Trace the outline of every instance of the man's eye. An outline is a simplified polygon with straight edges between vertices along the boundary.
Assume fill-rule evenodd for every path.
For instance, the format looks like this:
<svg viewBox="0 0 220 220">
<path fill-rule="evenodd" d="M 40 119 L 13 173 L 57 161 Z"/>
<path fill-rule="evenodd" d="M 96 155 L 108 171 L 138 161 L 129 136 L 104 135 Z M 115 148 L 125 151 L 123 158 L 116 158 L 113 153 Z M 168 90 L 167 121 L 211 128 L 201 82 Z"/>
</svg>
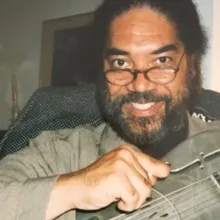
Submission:
<svg viewBox="0 0 220 220">
<path fill-rule="evenodd" d="M 116 68 L 121 68 L 126 66 L 126 62 L 124 60 L 118 59 L 116 59 L 112 61 L 113 66 Z"/>
<path fill-rule="evenodd" d="M 168 57 L 164 57 L 166 56 L 158 58 L 158 63 L 161 64 L 165 64 L 169 62 L 170 60 L 170 58 Z"/>
</svg>

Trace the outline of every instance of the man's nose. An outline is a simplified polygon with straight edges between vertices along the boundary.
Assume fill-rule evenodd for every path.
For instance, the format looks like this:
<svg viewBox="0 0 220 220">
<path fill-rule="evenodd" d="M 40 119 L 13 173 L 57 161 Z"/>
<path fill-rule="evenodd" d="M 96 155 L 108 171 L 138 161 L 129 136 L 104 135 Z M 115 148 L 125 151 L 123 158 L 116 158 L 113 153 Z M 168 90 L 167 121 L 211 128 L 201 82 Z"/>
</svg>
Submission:
<svg viewBox="0 0 220 220">
<path fill-rule="evenodd" d="M 150 81 L 146 78 L 145 77 L 143 73 L 141 71 L 139 74 L 138 72 L 136 79 L 127 86 L 128 90 L 136 92 L 142 92 L 154 90 L 157 86 L 158 85 Z"/>
</svg>

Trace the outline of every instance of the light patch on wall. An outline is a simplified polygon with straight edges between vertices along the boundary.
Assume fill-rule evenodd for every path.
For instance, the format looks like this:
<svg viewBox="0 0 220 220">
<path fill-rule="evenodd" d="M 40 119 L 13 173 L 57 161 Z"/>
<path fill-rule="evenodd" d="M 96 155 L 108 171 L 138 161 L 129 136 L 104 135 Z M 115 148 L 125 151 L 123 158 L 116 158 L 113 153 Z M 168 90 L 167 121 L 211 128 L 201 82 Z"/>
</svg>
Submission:
<svg viewBox="0 0 220 220">
<path fill-rule="evenodd" d="M 211 80 L 210 76 L 212 73 L 211 65 L 212 55 L 212 46 L 213 30 L 212 26 L 213 22 L 213 0 L 194 0 L 198 9 L 199 15 L 200 13 L 201 22 L 204 27 L 208 37 L 208 49 L 206 54 L 203 59 L 202 67 L 202 71 L 204 80 L 204 87 L 208 89 L 211 89 Z"/>
</svg>

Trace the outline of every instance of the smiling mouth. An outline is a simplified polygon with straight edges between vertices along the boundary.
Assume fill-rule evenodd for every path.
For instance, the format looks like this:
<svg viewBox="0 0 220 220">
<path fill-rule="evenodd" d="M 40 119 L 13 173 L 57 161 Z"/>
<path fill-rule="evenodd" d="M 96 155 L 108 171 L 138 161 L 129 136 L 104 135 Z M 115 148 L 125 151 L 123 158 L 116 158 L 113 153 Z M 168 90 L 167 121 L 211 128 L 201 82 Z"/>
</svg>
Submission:
<svg viewBox="0 0 220 220">
<path fill-rule="evenodd" d="M 157 114 L 165 109 L 165 102 L 163 101 L 160 101 L 156 102 L 140 103 L 136 102 L 126 103 L 124 107 L 125 107 L 126 111 L 133 115 L 133 116 L 140 117 L 144 117 L 157 115 Z"/>
<path fill-rule="evenodd" d="M 147 103 L 143 104 L 137 103 L 132 102 L 131 105 L 135 108 L 139 110 L 146 110 L 150 108 L 155 105 L 155 102 Z"/>
</svg>

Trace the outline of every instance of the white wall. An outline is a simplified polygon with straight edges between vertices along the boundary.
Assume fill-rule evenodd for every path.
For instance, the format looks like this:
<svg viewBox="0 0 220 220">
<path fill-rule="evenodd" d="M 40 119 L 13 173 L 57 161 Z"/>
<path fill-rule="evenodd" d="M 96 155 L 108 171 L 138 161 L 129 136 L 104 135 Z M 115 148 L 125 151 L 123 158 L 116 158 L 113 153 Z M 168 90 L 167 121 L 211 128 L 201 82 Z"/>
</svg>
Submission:
<svg viewBox="0 0 220 220">
<path fill-rule="evenodd" d="M 204 87 L 207 88 L 211 88 L 211 80 L 210 76 L 212 71 L 211 64 L 212 56 L 212 52 L 213 44 L 212 46 L 213 30 L 213 19 L 214 21 L 213 14 L 213 0 L 194 0 L 194 1 L 198 7 L 198 10 L 201 16 L 201 20 L 204 27 L 208 34 L 209 41 L 208 50 L 206 55 L 204 58 L 203 62 L 203 66 L 202 70 L 204 78 Z M 220 0 L 216 0 L 218 1 Z"/>
<path fill-rule="evenodd" d="M 214 0 L 213 9 L 214 7 L 213 16 L 214 20 L 213 25 L 213 29 L 212 48 L 212 56 L 211 69 L 212 74 L 210 83 L 210 87 L 214 90 L 220 92 L 220 72 L 219 68 L 220 50 L 220 27 L 219 23 L 220 19 L 220 1 L 218 0 Z"/>
<path fill-rule="evenodd" d="M 11 98 L 10 81 L 13 74 L 17 76 L 19 92 L 19 104 L 21 108 L 24 106 L 31 95 L 38 88 L 39 74 L 39 65 L 41 41 L 41 33 L 42 21 L 86 12 L 93 10 L 102 0 L 22 0 L 0 0 L 1 5 L 0 10 L 0 81 L 0 129 L 6 129 L 10 123 L 11 113 Z M 203 17 L 204 24 L 209 28 L 209 34 L 212 39 L 213 33 L 213 1 L 218 1 L 219 6 L 219 0 L 195 0 L 198 4 Z M 204 73 L 208 74 L 205 78 L 205 87 L 210 88 L 212 85 L 209 80 L 209 74 L 212 70 L 214 65 L 210 65 L 212 57 L 211 49 L 204 62 Z"/>
</svg>

